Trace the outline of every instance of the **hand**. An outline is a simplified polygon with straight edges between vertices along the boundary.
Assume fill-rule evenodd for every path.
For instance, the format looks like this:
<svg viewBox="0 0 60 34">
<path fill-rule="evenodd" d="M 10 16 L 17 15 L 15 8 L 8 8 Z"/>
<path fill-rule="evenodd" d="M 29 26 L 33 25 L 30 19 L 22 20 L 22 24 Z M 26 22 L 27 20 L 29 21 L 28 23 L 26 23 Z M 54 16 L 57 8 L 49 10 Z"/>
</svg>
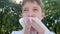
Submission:
<svg viewBox="0 0 60 34">
<path fill-rule="evenodd" d="M 25 25 L 25 30 L 24 34 L 30 34 L 31 26 L 31 24 L 29 20 L 28 19 L 26 26 Z"/>
<path fill-rule="evenodd" d="M 32 21 L 31 25 L 37 32 L 38 30 L 38 34 L 44 34 L 44 29 L 40 26 L 33 20 Z M 37 20 L 37 22 L 38 22 L 38 21 Z"/>
</svg>

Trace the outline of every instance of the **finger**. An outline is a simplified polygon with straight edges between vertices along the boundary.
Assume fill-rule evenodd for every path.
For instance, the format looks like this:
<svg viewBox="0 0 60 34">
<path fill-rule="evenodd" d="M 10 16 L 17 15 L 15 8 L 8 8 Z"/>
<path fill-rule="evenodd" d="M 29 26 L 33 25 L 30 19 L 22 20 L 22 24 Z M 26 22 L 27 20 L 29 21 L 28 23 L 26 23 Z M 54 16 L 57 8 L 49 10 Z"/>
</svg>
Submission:
<svg viewBox="0 0 60 34">
<path fill-rule="evenodd" d="M 28 18 L 27 25 L 27 26 L 31 28 L 31 25 L 29 20 Z"/>
<path fill-rule="evenodd" d="M 40 26 L 33 20 L 32 21 L 32 26 L 33 28 L 37 28 L 41 30 L 39 31 L 41 31 L 45 30 Z"/>
</svg>

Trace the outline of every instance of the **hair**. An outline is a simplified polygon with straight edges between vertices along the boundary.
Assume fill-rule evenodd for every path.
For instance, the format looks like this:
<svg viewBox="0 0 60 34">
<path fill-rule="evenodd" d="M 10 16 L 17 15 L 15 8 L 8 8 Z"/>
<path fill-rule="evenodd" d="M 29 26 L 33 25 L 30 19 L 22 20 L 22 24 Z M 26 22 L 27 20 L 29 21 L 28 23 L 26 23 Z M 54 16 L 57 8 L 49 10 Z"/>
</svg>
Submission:
<svg viewBox="0 0 60 34">
<path fill-rule="evenodd" d="M 38 6 L 39 4 L 42 10 L 43 9 L 43 5 L 44 6 L 42 2 L 42 0 L 23 0 L 22 7 L 23 7 L 26 2 L 32 2 L 33 4 L 34 1 L 37 2 Z"/>
</svg>

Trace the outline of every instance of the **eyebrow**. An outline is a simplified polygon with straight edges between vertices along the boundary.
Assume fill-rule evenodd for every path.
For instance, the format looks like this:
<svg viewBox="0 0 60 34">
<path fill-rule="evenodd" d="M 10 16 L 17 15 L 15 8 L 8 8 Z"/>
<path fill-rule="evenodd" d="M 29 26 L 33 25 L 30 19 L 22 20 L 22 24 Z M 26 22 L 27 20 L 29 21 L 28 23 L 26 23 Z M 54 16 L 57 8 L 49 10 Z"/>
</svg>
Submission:
<svg viewBox="0 0 60 34">
<path fill-rule="evenodd" d="M 23 8 L 26 9 L 28 9 L 28 7 Z"/>
<path fill-rule="evenodd" d="M 37 7 L 32 7 L 35 8 L 40 9 Z"/>
</svg>

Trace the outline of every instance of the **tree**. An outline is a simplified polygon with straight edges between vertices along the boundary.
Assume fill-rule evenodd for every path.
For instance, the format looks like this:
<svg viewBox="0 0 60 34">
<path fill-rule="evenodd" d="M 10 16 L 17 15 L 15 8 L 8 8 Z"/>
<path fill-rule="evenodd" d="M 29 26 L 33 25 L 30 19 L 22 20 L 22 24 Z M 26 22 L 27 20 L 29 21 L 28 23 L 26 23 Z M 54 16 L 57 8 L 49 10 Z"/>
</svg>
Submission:
<svg viewBox="0 0 60 34">
<path fill-rule="evenodd" d="M 53 31 L 57 34 L 59 34 L 60 32 L 60 28 L 59 30 L 60 26 L 60 22 L 59 24 L 60 20 L 60 14 L 59 16 L 60 12 L 60 1 L 59 3 L 60 0 L 43 0 L 44 2 L 43 1 L 44 5 L 44 11 L 45 9 L 46 16 L 43 20 L 44 23 L 45 21 L 46 26 L 52 31 Z"/>
<path fill-rule="evenodd" d="M 20 24 L 19 23 L 19 18 L 21 17 L 20 13 L 21 15 L 21 5 L 13 3 L 11 3 L 7 0 L 0 0 L 0 7 L 2 10 L 1 12 L 0 10 L 0 15 L 1 17 L 0 22 L 1 20 L 0 27 L 0 33 L 3 34 L 9 34 L 14 30 L 21 30 L 22 28 Z"/>
</svg>

